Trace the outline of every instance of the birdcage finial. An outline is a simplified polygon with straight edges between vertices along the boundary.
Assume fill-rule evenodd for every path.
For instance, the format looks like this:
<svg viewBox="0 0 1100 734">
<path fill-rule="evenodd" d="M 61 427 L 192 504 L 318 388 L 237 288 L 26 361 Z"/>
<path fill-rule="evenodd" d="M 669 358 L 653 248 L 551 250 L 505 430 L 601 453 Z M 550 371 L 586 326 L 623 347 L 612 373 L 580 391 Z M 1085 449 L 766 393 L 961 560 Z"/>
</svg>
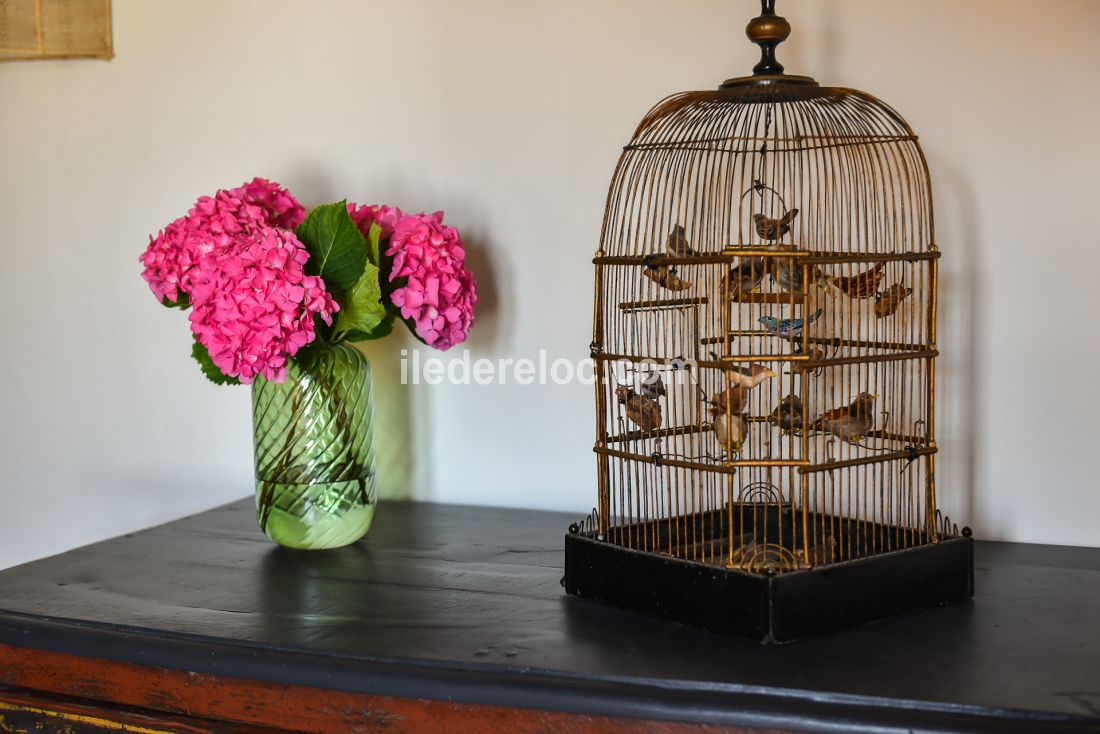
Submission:
<svg viewBox="0 0 1100 734">
<path fill-rule="evenodd" d="M 758 85 L 787 84 L 817 84 L 811 77 L 788 75 L 784 73 L 785 67 L 776 60 L 776 47 L 791 35 L 791 26 L 787 19 L 775 14 L 775 0 L 761 0 L 761 15 L 749 21 L 746 27 L 746 36 L 761 49 L 761 59 L 753 68 L 753 75 L 731 79 L 722 84 L 722 88 L 738 87 L 748 84 Z"/>
<path fill-rule="evenodd" d="M 754 43 L 761 47 L 761 61 L 752 69 L 755 75 L 779 75 L 784 73 L 784 66 L 778 62 L 775 55 L 776 47 L 788 38 L 791 32 L 791 27 L 788 21 L 784 18 L 775 14 L 775 0 L 761 0 L 762 9 L 761 15 L 751 20 L 746 27 L 746 35 Z"/>
</svg>

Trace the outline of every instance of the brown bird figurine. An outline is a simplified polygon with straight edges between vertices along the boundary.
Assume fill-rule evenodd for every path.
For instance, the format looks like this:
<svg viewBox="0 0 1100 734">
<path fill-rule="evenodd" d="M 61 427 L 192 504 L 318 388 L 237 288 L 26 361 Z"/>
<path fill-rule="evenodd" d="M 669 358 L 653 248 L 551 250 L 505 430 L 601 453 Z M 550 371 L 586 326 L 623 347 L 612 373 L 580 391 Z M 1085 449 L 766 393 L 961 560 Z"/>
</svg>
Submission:
<svg viewBox="0 0 1100 734">
<path fill-rule="evenodd" d="M 747 387 L 733 386 L 722 392 L 715 395 L 710 405 L 724 412 L 728 411 L 732 413 L 741 413 L 747 401 L 750 391 Z"/>
<path fill-rule="evenodd" d="M 802 401 L 798 396 L 791 394 L 782 399 L 776 409 L 769 415 L 769 421 L 787 433 L 798 434 L 804 429 L 804 417 Z"/>
<path fill-rule="evenodd" d="M 652 281 L 656 283 L 660 286 L 674 292 L 682 291 L 692 287 L 692 283 L 680 278 L 674 269 L 668 266 L 648 266 L 643 269 L 643 274 Z"/>
<path fill-rule="evenodd" d="M 691 247 L 686 236 L 684 227 L 679 224 L 675 224 L 671 230 L 666 241 L 666 248 L 669 255 L 673 257 L 685 257 L 694 256 L 696 253 Z"/>
<path fill-rule="evenodd" d="M 621 384 L 616 390 L 616 396 L 619 403 L 625 406 L 627 417 L 643 431 L 651 431 L 659 427 L 662 422 L 662 415 L 660 405 L 654 400 L 643 395 L 636 393 L 633 389 Z"/>
<path fill-rule="evenodd" d="M 728 370 L 729 379 L 734 384 L 746 388 L 753 388 L 765 381 L 776 376 L 775 372 L 763 364 L 752 363 L 747 366 L 742 368 L 735 368 Z"/>
<path fill-rule="evenodd" d="M 826 412 L 813 421 L 810 426 L 811 430 L 830 433 L 844 440 L 855 443 L 859 441 L 874 429 L 875 420 L 874 415 L 874 407 L 877 396 L 862 392 L 850 405 Z"/>
<path fill-rule="evenodd" d="M 736 413 L 731 414 L 712 405 L 710 412 L 712 419 L 712 429 L 716 438 L 728 455 L 740 453 L 748 431 L 748 423 L 742 414 Z"/>
<path fill-rule="evenodd" d="M 798 208 L 793 208 L 777 219 L 767 217 L 759 213 L 752 215 L 757 234 L 763 239 L 769 241 L 775 241 L 789 233 L 793 221 L 799 212 Z"/>
<path fill-rule="evenodd" d="M 738 299 L 741 295 L 755 291 L 760 286 L 766 271 L 766 259 L 761 257 L 740 258 L 740 262 L 729 271 L 729 288 L 727 300 L 732 299 Z"/>
<path fill-rule="evenodd" d="M 773 281 L 784 291 L 797 294 L 806 292 L 803 265 L 795 258 L 778 257 L 773 259 L 768 268 L 768 273 Z M 810 284 L 819 287 L 826 286 L 837 287 L 835 279 L 815 266 L 809 266 L 809 272 Z M 777 251 L 795 251 L 795 248 L 788 246 L 777 247 Z"/>
<path fill-rule="evenodd" d="M 871 269 L 854 276 L 837 277 L 833 280 L 840 290 L 852 299 L 866 299 L 875 297 L 881 282 L 885 275 L 885 263 L 881 262 L 874 265 Z"/>
<path fill-rule="evenodd" d="M 667 391 L 659 372 L 650 372 L 642 375 L 640 383 L 639 391 L 643 396 L 654 400 L 660 397 L 667 395 Z"/>
<path fill-rule="evenodd" d="M 892 286 L 885 291 L 876 295 L 876 302 L 874 306 L 874 311 L 877 318 L 885 318 L 894 314 L 897 310 L 902 302 L 912 293 L 912 289 L 904 286 L 900 282 Z"/>
</svg>

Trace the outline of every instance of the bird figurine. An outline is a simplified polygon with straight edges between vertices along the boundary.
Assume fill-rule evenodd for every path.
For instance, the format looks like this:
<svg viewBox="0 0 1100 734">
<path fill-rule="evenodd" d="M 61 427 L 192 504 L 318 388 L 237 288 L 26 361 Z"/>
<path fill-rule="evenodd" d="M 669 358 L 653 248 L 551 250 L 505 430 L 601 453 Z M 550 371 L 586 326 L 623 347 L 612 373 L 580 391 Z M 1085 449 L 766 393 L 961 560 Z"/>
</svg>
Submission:
<svg viewBox="0 0 1100 734">
<path fill-rule="evenodd" d="M 747 387 L 733 386 L 714 396 L 713 400 L 709 401 L 710 405 L 724 412 L 728 411 L 732 413 L 741 413 L 751 392 Z"/>
<path fill-rule="evenodd" d="M 780 428 L 784 432 L 792 434 L 800 434 L 804 427 L 804 416 L 802 400 L 796 395 L 790 394 L 782 399 L 777 407 L 769 416 L 769 421 Z"/>
<path fill-rule="evenodd" d="M 643 274 L 652 281 L 662 287 L 674 292 L 682 291 L 692 287 L 692 283 L 680 278 L 675 269 L 668 266 L 648 266 L 643 269 Z"/>
<path fill-rule="evenodd" d="M 773 281 L 785 292 L 799 294 L 806 293 L 806 283 L 803 265 L 797 262 L 797 258 L 775 257 L 768 268 L 768 273 Z M 810 266 L 808 270 L 810 285 L 817 287 L 838 287 L 834 278 L 815 266 Z M 794 247 L 778 247 L 777 252 L 794 251 Z"/>
<path fill-rule="evenodd" d="M 828 411 L 814 420 L 810 427 L 811 430 L 830 433 L 842 439 L 853 443 L 857 443 L 874 429 L 875 422 L 874 413 L 874 407 L 877 396 L 862 392 L 852 403 L 847 406 Z"/>
<path fill-rule="evenodd" d="M 724 411 L 716 406 L 711 406 L 709 410 L 712 417 L 712 429 L 717 440 L 726 452 L 727 456 L 740 453 L 748 431 L 748 423 L 742 414 Z"/>
<path fill-rule="evenodd" d="M 740 258 L 740 262 L 729 271 L 728 300 L 737 300 L 741 295 L 755 291 L 760 285 L 766 271 L 766 260 L 761 257 Z"/>
<path fill-rule="evenodd" d="M 879 262 L 870 269 L 857 275 L 834 278 L 834 282 L 841 291 L 851 298 L 856 299 L 866 299 L 875 297 L 879 286 L 885 275 L 885 262 Z"/>
<path fill-rule="evenodd" d="M 793 221 L 800 211 L 794 207 L 777 219 L 767 217 L 760 213 L 754 214 L 753 219 L 756 232 L 762 239 L 769 241 L 775 241 L 789 233 Z"/>
<path fill-rule="evenodd" d="M 664 382 L 658 372 L 650 372 L 643 375 L 640 383 L 639 390 L 640 394 L 652 400 L 666 396 L 667 392 Z"/>
<path fill-rule="evenodd" d="M 885 291 L 876 295 L 876 301 L 874 307 L 875 316 L 880 319 L 888 317 L 894 314 L 897 310 L 902 302 L 912 293 L 912 289 L 907 287 L 900 283 L 893 285 Z"/>
<path fill-rule="evenodd" d="M 697 254 L 691 247 L 686 236 L 684 227 L 679 224 L 675 224 L 671 230 L 666 241 L 666 248 L 669 255 L 673 257 L 686 257 L 693 256 Z"/>
<path fill-rule="evenodd" d="M 765 381 L 776 376 L 775 372 L 766 366 L 761 364 L 752 363 L 745 367 L 736 367 L 727 371 L 731 382 L 745 388 L 753 388 Z"/>
<path fill-rule="evenodd" d="M 759 321 L 767 331 L 778 337 L 792 341 L 802 335 L 805 326 L 812 324 L 824 311 L 819 308 L 816 312 L 805 319 L 800 318 L 784 319 L 780 320 L 770 315 L 760 316 Z"/>
<path fill-rule="evenodd" d="M 620 385 L 616 390 L 616 396 L 619 403 L 625 406 L 627 417 L 643 431 L 651 431 L 659 427 L 662 422 L 662 415 L 660 405 L 653 399 L 645 396 L 624 385 Z"/>
</svg>

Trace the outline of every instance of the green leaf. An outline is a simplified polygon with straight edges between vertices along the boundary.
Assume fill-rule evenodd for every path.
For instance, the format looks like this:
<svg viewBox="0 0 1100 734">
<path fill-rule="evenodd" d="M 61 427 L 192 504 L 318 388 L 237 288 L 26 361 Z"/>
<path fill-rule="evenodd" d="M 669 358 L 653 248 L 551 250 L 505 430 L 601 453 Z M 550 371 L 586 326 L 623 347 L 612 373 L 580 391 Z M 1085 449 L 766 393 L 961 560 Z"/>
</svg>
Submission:
<svg viewBox="0 0 1100 734">
<path fill-rule="evenodd" d="M 372 338 L 374 331 L 382 325 L 387 315 L 385 307 L 381 299 L 382 294 L 379 279 L 379 267 L 368 261 L 361 276 L 347 291 L 345 302 L 338 313 L 334 331 L 334 338 L 355 341 Z"/>
<path fill-rule="evenodd" d="M 177 295 L 177 301 L 173 302 L 166 297 L 161 300 L 162 305 L 169 308 L 177 308 L 181 310 L 185 310 L 191 306 L 189 295 L 181 291 L 179 291 Z"/>
<path fill-rule="evenodd" d="M 363 236 L 347 211 L 345 201 L 319 206 L 312 210 L 295 232 L 310 253 L 310 258 L 305 267 L 308 274 L 321 276 L 327 285 L 347 289 L 363 275 L 367 257 L 366 244 Z"/>
<path fill-rule="evenodd" d="M 356 330 L 352 330 L 345 333 L 343 337 L 346 341 L 356 342 L 379 339 L 387 336 L 391 334 L 395 323 L 395 317 L 391 314 L 387 313 L 381 323 L 372 331 L 368 333 Z"/>
<path fill-rule="evenodd" d="M 214 363 L 206 347 L 196 340 L 192 348 L 192 356 L 198 363 L 204 375 L 212 382 L 219 385 L 235 385 L 240 383 L 238 378 L 225 375 Z"/>
<path fill-rule="evenodd" d="M 368 247 L 369 261 L 377 266 L 381 267 L 380 256 L 381 227 L 377 222 L 373 223 L 368 231 L 367 241 Z"/>
</svg>

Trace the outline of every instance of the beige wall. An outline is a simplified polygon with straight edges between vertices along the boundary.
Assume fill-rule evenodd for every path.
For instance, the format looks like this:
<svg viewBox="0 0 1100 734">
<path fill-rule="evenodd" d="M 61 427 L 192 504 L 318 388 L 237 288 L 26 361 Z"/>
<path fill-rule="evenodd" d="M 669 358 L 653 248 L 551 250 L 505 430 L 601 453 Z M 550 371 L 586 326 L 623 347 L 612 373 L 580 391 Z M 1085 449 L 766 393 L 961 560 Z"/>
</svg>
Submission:
<svg viewBox="0 0 1100 734">
<path fill-rule="evenodd" d="M 251 491 L 248 391 L 209 387 L 189 361 L 186 320 L 156 306 L 140 279 L 136 258 L 149 232 L 181 213 L 195 195 L 263 174 L 283 182 L 309 204 L 344 197 L 444 210 L 469 238 L 486 303 L 470 346 L 474 357 L 583 357 L 590 339 L 591 266 L 606 188 L 617 153 L 643 112 L 668 92 L 709 87 L 752 66 L 754 53 L 740 31 L 759 6 L 751 0 L 567 0 L 545 3 L 512 0 L 226 1 L 114 0 L 115 60 L 0 64 L 0 504 L 0 567 L 210 507 Z M 1099 545 L 1100 488 L 1095 471 L 1100 251 L 1097 189 L 1100 2 L 1089 0 L 785 0 L 779 7 L 796 28 L 780 55 L 790 71 L 868 90 L 895 105 L 921 134 L 934 179 L 942 263 L 940 404 L 941 492 L 947 512 L 986 538 Z M 593 402 L 588 387 L 397 387 L 397 340 L 371 351 L 382 383 L 386 493 L 434 500 L 563 509 L 579 517 L 594 503 Z"/>
</svg>

